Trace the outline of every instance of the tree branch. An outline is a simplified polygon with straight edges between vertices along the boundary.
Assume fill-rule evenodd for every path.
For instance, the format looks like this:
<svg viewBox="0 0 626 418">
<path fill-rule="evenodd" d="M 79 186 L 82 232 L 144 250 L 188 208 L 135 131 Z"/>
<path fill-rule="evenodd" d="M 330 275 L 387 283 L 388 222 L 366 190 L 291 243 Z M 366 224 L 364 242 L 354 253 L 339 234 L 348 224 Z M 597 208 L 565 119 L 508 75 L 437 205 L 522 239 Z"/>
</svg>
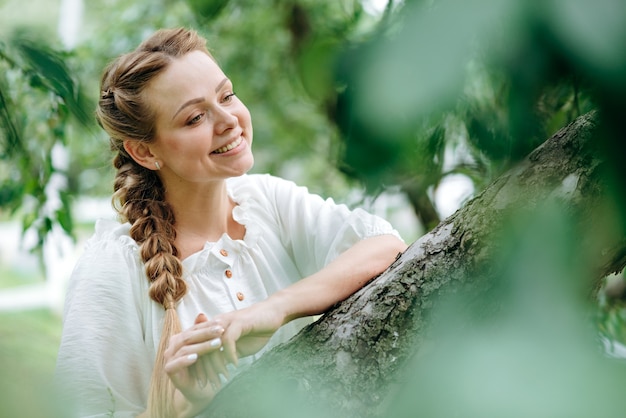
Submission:
<svg viewBox="0 0 626 418">
<path fill-rule="evenodd" d="M 598 211 L 607 211 L 606 187 L 602 173 L 603 164 L 594 148 L 595 114 L 591 113 L 581 117 L 554 135 L 516 167 L 498 179 L 483 192 L 412 245 L 381 275 L 360 291 L 340 304 L 287 343 L 272 350 L 235 378 L 218 394 L 206 412 L 206 417 L 287 416 L 372 416 L 383 407 L 389 388 L 397 379 L 398 373 L 415 350 L 424 344 L 432 309 L 444 294 L 460 287 L 466 291 L 494 277 L 499 270 L 497 258 L 499 236 L 508 217 L 520 211 L 530 212 L 549 200 L 565 202 L 569 211 L 581 221 L 580 227 L 591 231 Z M 590 252 L 594 281 L 626 265 L 626 242 L 624 238 L 603 230 L 601 234 L 592 234 L 582 243 Z"/>
</svg>

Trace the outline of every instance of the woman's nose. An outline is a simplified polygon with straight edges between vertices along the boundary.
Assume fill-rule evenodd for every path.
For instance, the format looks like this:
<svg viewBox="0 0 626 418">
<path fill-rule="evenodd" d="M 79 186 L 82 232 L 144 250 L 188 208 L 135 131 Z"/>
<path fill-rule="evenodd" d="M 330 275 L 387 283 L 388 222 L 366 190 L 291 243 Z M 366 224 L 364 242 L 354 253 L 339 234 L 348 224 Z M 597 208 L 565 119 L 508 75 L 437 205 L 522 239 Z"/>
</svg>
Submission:
<svg viewBox="0 0 626 418">
<path fill-rule="evenodd" d="M 235 114 L 226 109 L 221 108 L 214 113 L 214 123 L 215 129 L 218 134 L 224 132 L 237 126 L 238 120 Z"/>
</svg>

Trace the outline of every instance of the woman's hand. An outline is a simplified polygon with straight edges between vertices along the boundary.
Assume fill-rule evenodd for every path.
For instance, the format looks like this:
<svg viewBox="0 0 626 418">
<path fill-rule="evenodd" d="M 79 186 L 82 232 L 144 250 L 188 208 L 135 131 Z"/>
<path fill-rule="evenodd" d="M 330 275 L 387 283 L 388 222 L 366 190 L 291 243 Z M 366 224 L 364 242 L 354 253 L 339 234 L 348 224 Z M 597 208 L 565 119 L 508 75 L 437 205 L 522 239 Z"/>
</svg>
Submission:
<svg viewBox="0 0 626 418">
<path fill-rule="evenodd" d="M 168 347 L 164 354 L 166 372 L 179 392 L 186 399 L 175 399 L 178 411 L 188 411 L 182 416 L 191 416 L 205 407 L 212 399 L 221 386 L 220 374 L 228 375 L 225 358 L 219 350 L 222 346 L 221 337 L 225 329 L 219 321 L 211 321 L 203 314 L 199 314 L 196 318 L 194 325 L 188 329 L 171 337 Z"/>
<path fill-rule="evenodd" d="M 285 316 L 279 308 L 269 299 L 241 310 L 229 312 L 216 317 L 215 320 L 222 324 L 225 330 L 222 336 L 223 353 L 227 361 L 236 365 L 239 357 L 245 357 L 256 353 L 265 346 L 271 336 L 284 324 Z"/>
</svg>

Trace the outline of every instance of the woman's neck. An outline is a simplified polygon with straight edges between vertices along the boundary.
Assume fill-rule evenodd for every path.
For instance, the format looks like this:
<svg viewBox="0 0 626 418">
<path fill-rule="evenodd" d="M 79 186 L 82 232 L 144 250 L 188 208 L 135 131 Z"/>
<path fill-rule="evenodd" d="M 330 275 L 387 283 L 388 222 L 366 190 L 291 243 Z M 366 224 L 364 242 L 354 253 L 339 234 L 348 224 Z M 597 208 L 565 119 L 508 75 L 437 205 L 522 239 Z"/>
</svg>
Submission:
<svg viewBox="0 0 626 418">
<path fill-rule="evenodd" d="M 200 189 L 186 190 L 178 189 L 166 192 L 166 198 L 173 208 L 175 217 L 175 227 L 177 234 L 175 242 L 181 260 L 202 249 L 207 241 L 216 241 L 225 233 L 234 239 L 242 239 L 245 234 L 245 228 L 233 220 L 232 211 L 236 204 L 228 195 L 225 181 L 219 181 Z"/>
</svg>

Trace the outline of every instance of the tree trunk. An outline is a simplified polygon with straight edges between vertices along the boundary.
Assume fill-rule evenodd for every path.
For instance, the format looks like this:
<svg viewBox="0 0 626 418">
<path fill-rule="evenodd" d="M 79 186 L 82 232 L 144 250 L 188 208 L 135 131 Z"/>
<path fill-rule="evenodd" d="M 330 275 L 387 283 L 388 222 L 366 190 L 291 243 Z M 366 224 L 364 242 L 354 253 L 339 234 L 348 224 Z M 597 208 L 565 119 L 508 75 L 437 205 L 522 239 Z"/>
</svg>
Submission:
<svg viewBox="0 0 626 418">
<path fill-rule="evenodd" d="M 512 210 L 530 211 L 552 198 L 566 203 L 568 210 L 584 221 L 581 227 L 592 229 L 592 213 L 605 206 L 602 160 L 595 153 L 592 140 L 596 115 L 588 113 L 557 133 L 532 153 L 518 166 L 499 178 L 481 194 L 412 245 L 382 274 L 361 290 L 334 308 L 287 343 L 267 353 L 247 370 L 234 378 L 216 397 L 206 412 L 206 417 L 349 416 L 372 416 L 386 407 L 389 391 L 407 360 L 424 343 L 431 319 L 430 314 L 445 293 L 461 288 L 465 290 L 478 288 L 498 274 L 498 238 Z M 594 280 L 622 269 L 626 263 L 626 245 L 623 237 L 605 234 L 582 243 L 592 252 Z M 589 283 L 590 290 L 597 283 Z"/>
</svg>

